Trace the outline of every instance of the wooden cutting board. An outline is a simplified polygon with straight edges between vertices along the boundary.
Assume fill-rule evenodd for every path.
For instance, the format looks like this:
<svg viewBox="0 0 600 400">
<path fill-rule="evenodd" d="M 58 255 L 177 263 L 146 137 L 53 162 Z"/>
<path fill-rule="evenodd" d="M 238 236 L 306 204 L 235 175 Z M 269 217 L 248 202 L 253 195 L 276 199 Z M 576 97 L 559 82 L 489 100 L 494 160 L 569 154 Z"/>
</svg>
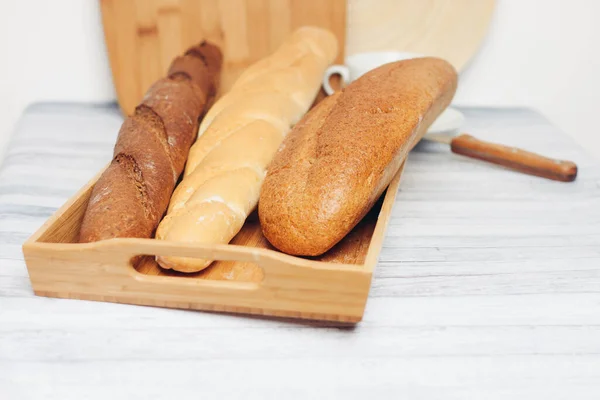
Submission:
<svg viewBox="0 0 600 400">
<path fill-rule="evenodd" d="M 461 71 L 476 52 L 486 34 L 494 9 L 495 0 L 225 0 L 100 0 L 107 48 L 118 99 L 125 112 L 130 113 L 151 84 L 165 73 L 171 60 L 189 46 L 203 39 L 211 40 L 222 46 L 225 56 L 222 90 L 226 90 L 245 67 L 274 51 L 291 31 L 302 25 L 317 25 L 331 30 L 345 46 L 345 54 L 350 55 L 366 51 L 392 50 L 413 52 L 445 58 Z M 339 55 L 337 62 L 342 62 L 343 54 Z"/>
<path fill-rule="evenodd" d="M 478 50 L 487 32 L 494 10 L 495 0 L 348 0 L 347 13 L 347 37 L 346 54 L 350 55 L 362 52 L 391 50 L 413 52 L 446 59 L 460 72 Z"/>
<path fill-rule="evenodd" d="M 172 59 L 183 52 L 186 48 L 204 39 L 211 41 L 221 46 L 224 56 L 221 92 L 226 91 L 245 68 L 259 59 L 272 53 L 293 30 L 304 25 L 312 25 L 327 28 L 336 35 L 340 44 L 345 43 L 346 25 L 346 0 L 121 0 L 101 0 L 101 8 L 107 48 L 115 87 L 119 103 L 126 114 L 131 114 L 150 85 L 165 74 Z M 336 62 L 342 62 L 344 45 L 340 45 L 341 52 Z"/>
</svg>

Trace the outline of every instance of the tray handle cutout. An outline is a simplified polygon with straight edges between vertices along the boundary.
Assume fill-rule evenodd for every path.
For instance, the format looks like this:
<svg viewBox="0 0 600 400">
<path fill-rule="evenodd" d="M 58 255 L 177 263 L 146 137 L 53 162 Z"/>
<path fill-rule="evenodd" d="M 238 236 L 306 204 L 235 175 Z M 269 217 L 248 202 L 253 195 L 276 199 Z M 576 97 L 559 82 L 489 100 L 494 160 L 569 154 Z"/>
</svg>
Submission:
<svg viewBox="0 0 600 400">
<path fill-rule="evenodd" d="M 93 246 L 99 258 L 105 261 L 110 257 L 112 265 L 123 273 L 133 277 L 138 281 L 191 286 L 208 286 L 236 288 L 244 290 L 271 287 L 307 290 L 324 289 L 334 290 L 339 289 L 346 290 L 356 284 L 361 287 L 361 292 L 370 285 L 371 273 L 362 266 L 358 265 L 324 263 L 292 256 L 266 249 L 232 245 L 203 245 L 145 239 L 113 239 L 82 246 Z M 264 278 L 259 282 L 245 282 L 203 279 L 188 279 L 184 276 L 166 276 L 148 275 L 138 272 L 131 263 L 132 258 L 145 255 L 186 257 L 227 261 L 253 263 L 262 269 Z"/>
</svg>

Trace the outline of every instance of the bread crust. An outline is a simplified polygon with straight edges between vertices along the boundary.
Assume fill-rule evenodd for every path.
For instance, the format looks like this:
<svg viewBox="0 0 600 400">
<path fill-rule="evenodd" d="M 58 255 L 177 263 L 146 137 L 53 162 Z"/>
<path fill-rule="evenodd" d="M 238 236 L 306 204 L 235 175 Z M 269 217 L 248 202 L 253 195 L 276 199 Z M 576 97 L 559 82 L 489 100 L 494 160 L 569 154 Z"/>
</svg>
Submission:
<svg viewBox="0 0 600 400">
<path fill-rule="evenodd" d="M 310 256 L 320 255 L 335 245 L 361 220 L 386 188 L 410 149 L 419 141 L 433 121 L 449 105 L 456 90 L 457 76 L 453 67 L 446 61 L 428 57 L 386 64 L 366 74 L 341 91 L 324 100 L 306 115 L 285 139 L 270 165 L 261 191 L 258 209 L 263 233 L 272 245 L 288 254 Z"/>
<path fill-rule="evenodd" d="M 183 170 L 189 149 L 198 131 L 199 121 L 216 92 L 216 85 L 222 61 L 220 50 L 210 43 L 203 42 L 187 50 L 185 55 L 175 59 L 171 65 L 167 77 L 159 80 L 149 89 L 141 104 L 137 107 L 133 115 L 127 118 L 120 129 L 111 163 L 100 177 L 93 188 L 81 226 L 79 242 L 90 242 L 112 238 L 129 237 L 151 238 L 160 219 L 165 212 L 177 180 Z"/>
</svg>

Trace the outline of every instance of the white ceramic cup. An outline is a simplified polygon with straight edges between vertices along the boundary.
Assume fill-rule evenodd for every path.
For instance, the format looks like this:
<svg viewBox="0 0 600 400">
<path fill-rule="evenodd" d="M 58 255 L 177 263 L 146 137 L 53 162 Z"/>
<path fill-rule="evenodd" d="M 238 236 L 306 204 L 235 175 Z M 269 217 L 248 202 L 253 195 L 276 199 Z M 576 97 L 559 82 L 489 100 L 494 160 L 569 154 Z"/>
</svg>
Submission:
<svg viewBox="0 0 600 400">
<path fill-rule="evenodd" d="M 338 74 L 342 77 L 342 85 L 345 86 L 369 71 L 387 63 L 409 59 L 423 57 L 423 55 L 409 52 L 385 51 L 380 51 L 376 52 L 365 52 L 356 54 L 346 57 L 345 61 L 345 65 L 332 65 L 325 71 L 323 79 L 323 86 L 325 91 L 329 96 L 335 92 L 329 82 L 331 76 Z M 464 122 L 464 115 L 459 111 L 452 108 L 447 108 L 436 120 L 429 129 L 427 133 L 456 133 L 460 128 Z"/>
<path fill-rule="evenodd" d="M 423 57 L 422 55 L 416 53 L 389 51 L 381 51 L 377 52 L 365 52 L 356 54 L 346 57 L 345 61 L 345 65 L 331 65 L 325 72 L 323 80 L 323 85 L 325 92 L 330 96 L 334 91 L 329 82 L 330 77 L 337 74 L 341 75 L 343 87 L 347 85 L 367 72 L 380 66 L 388 63 L 402 60 Z"/>
</svg>

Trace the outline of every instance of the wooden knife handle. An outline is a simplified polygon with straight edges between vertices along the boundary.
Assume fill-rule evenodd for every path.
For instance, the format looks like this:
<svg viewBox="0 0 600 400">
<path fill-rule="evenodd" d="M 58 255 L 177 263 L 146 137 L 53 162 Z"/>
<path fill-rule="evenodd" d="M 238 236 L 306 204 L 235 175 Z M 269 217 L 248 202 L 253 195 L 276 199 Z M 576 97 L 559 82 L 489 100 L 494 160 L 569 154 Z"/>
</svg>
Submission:
<svg viewBox="0 0 600 400">
<path fill-rule="evenodd" d="M 504 166 L 527 174 L 543 177 L 548 179 L 566 182 L 571 182 L 575 180 L 577 175 L 577 168 L 576 164 L 570 161 L 557 160 L 549 158 L 530 152 L 513 147 L 482 141 L 468 134 L 463 134 L 454 138 L 451 142 L 451 148 L 454 153 Z"/>
</svg>

